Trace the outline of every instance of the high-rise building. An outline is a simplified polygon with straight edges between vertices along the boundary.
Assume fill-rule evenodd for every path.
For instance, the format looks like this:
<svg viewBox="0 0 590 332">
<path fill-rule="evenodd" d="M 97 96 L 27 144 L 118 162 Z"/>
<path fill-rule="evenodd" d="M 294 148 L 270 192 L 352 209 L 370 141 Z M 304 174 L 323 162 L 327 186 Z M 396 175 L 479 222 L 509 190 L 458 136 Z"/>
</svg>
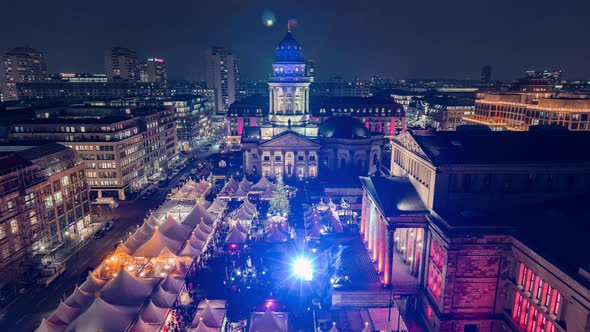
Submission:
<svg viewBox="0 0 590 332">
<path fill-rule="evenodd" d="M 159 82 L 157 83 L 167 84 L 167 70 L 165 60 L 161 58 L 148 58 L 146 65 L 147 82 Z"/>
<path fill-rule="evenodd" d="M 481 81 L 485 83 L 490 83 L 492 78 L 492 68 L 490 65 L 486 65 L 482 67 L 481 72 Z"/>
<path fill-rule="evenodd" d="M 0 71 L 0 83 L 4 100 L 17 100 L 18 96 L 16 86 L 17 83 L 42 81 L 47 78 L 47 68 L 44 53 L 35 49 L 28 47 L 19 47 L 6 52 L 3 57 L 3 67 Z"/>
<path fill-rule="evenodd" d="M 215 90 L 216 96 L 216 111 L 219 113 L 226 113 L 229 107 L 236 99 L 239 78 L 238 59 L 233 53 L 221 47 L 215 47 L 208 50 L 207 55 L 207 88 Z"/>
<path fill-rule="evenodd" d="M 135 82 L 140 80 L 140 64 L 138 60 L 137 54 L 135 51 L 125 48 L 119 47 L 115 47 L 108 50 L 105 56 L 105 71 L 110 81 L 111 80 L 123 80 Z"/>
</svg>

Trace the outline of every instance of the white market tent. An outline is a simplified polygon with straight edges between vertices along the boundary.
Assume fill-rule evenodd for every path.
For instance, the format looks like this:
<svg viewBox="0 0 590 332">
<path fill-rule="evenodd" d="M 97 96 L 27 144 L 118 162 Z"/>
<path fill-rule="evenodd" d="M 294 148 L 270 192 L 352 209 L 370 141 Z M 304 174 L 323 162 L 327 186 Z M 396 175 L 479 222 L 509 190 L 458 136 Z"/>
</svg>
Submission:
<svg viewBox="0 0 590 332">
<path fill-rule="evenodd" d="M 48 321 L 54 324 L 59 325 L 66 325 L 72 322 L 81 312 L 81 308 L 73 307 L 75 306 L 70 306 L 62 301 L 61 301 L 58 307 L 54 313 L 48 318 Z"/>
<path fill-rule="evenodd" d="M 134 319 L 139 308 L 138 306 L 130 306 L 114 305 L 107 302 L 98 295 L 89 308 L 74 320 L 65 330 L 68 332 L 87 331 L 118 332 L 125 331 Z"/>
<path fill-rule="evenodd" d="M 145 300 L 152 292 L 159 279 L 155 278 L 145 278 L 135 277 L 126 270 L 122 269 L 115 278 L 111 279 L 102 289 L 100 292 L 100 297 L 109 304 L 118 305 L 134 306 L 143 304 Z"/>
<path fill-rule="evenodd" d="M 200 322 L 204 323 L 207 327 L 220 328 L 223 324 L 225 318 L 226 312 L 225 308 L 221 308 L 215 309 L 206 301 L 204 308 L 198 309 L 192 323 L 191 322 L 191 327 L 197 327 Z"/>
<path fill-rule="evenodd" d="M 288 332 L 288 317 L 287 313 L 276 313 L 268 309 L 264 313 L 254 312 L 251 316 L 251 323 L 249 331 L 252 332 Z"/>
<path fill-rule="evenodd" d="M 235 227 L 231 229 L 231 230 L 226 237 L 225 242 L 227 244 L 242 244 L 246 243 L 247 235 Z"/>
<path fill-rule="evenodd" d="M 141 318 L 141 317 L 137 319 L 137 320 L 129 330 L 129 332 L 159 332 L 162 324 L 153 324 L 144 322 Z"/>
<path fill-rule="evenodd" d="M 66 326 L 67 325 L 53 323 L 44 318 L 43 317 L 42 321 L 39 326 L 35 331 L 36 332 L 61 332 L 65 330 Z"/>
</svg>

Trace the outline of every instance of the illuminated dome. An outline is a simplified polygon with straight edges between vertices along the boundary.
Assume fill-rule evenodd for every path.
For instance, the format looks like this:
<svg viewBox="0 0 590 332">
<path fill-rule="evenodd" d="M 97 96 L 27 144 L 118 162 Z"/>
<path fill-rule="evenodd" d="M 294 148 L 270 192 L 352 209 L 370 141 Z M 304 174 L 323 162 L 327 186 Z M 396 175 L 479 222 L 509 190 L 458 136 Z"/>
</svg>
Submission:
<svg viewBox="0 0 590 332">
<path fill-rule="evenodd" d="M 278 45 L 275 51 L 275 62 L 304 62 L 302 48 L 299 43 L 295 40 L 290 32 L 288 32 L 282 41 Z"/>
<path fill-rule="evenodd" d="M 342 116 L 340 117 L 332 117 L 323 122 L 319 127 L 319 136 L 329 138 L 341 138 L 345 139 L 364 138 L 368 138 L 370 135 L 369 130 L 363 125 L 361 121 L 355 118 Z"/>
</svg>

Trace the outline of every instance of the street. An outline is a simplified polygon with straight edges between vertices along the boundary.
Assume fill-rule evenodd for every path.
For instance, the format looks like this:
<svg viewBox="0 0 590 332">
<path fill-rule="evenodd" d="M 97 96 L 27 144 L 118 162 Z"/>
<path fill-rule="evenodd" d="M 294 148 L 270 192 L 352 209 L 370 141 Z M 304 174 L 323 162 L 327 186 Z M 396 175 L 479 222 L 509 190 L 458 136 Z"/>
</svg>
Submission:
<svg viewBox="0 0 590 332">
<path fill-rule="evenodd" d="M 190 175 L 191 168 L 218 150 L 217 146 L 204 153 L 194 154 L 197 158 L 194 162 L 190 162 L 186 168 L 171 180 L 167 186 L 163 187 L 144 201 L 138 194 L 133 200 L 119 202 L 119 206 L 115 209 L 115 214 L 119 217 L 112 229 L 99 239 L 90 239 L 88 243 L 69 258 L 66 271 L 47 287 L 39 290 L 33 290 L 16 301 L 12 305 L 1 312 L 0 317 L 0 331 L 34 331 L 44 317 L 49 316 L 58 305 L 61 298 L 69 296 L 73 291 L 76 284 L 80 284 L 86 279 L 80 275 L 89 267 L 93 268 L 99 265 L 105 257 L 109 255 L 116 244 L 127 236 L 127 232 L 132 231 L 135 226 L 142 223 L 148 209 L 160 204 L 173 187 L 177 185 L 180 178 L 185 175 Z M 207 175 L 208 169 L 203 169 L 197 176 Z"/>
</svg>

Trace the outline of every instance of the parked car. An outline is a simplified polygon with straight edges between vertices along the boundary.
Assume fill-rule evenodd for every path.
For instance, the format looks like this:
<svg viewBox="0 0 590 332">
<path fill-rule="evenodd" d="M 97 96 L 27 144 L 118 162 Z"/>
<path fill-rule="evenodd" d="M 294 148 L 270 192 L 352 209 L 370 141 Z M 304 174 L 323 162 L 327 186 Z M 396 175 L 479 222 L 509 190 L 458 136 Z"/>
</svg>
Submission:
<svg viewBox="0 0 590 332">
<path fill-rule="evenodd" d="M 103 224 L 103 229 L 104 231 L 108 231 L 111 230 L 114 224 L 114 221 L 110 220 L 104 223 L 106 224 Z"/>
<path fill-rule="evenodd" d="M 179 174 L 179 170 L 175 169 L 175 171 L 174 169 L 172 173 L 174 177 L 175 176 Z"/>
<path fill-rule="evenodd" d="M 199 152 L 208 152 L 209 150 L 209 148 L 205 147 L 204 147 L 200 149 L 199 148 Z"/>
<path fill-rule="evenodd" d="M 99 239 L 103 237 L 104 235 L 104 230 L 102 229 L 98 229 L 100 230 L 97 230 L 94 234 L 93 238 L 95 239 Z"/>
</svg>

